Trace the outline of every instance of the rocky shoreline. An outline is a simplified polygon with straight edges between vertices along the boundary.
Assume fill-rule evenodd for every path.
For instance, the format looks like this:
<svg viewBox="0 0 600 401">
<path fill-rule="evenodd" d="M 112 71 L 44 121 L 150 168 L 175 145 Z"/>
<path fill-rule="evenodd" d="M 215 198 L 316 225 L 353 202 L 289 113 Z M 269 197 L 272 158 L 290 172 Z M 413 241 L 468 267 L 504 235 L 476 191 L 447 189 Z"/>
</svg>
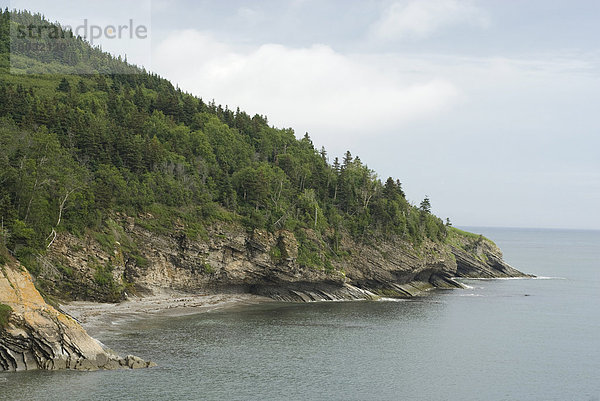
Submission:
<svg viewBox="0 0 600 401">
<path fill-rule="evenodd" d="M 117 303 L 102 303 L 86 301 L 75 301 L 59 305 L 60 309 L 81 324 L 90 334 L 94 335 L 113 325 L 124 323 L 133 319 L 151 318 L 157 316 L 181 316 L 230 308 L 242 305 L 247 305 L 274 301 L 269 298 L 248 294 L 189 294 L 159 289 L 152 295 L 140 297 L 133 296 L 124 301 Z"/>
<path fill-rule="evenodd" d="M 380 300 L 382 296 L 347 284 L 342 287 L 311 287 L 288 289 L 274 287 L 261 289 L 264 295 L 241 293 L 191 294 L 160 288 L 152 289 L 152 295 L 140 296 L 131 296 L 119 303 L 106 303 L 87 301 L 74 301 L 66 303 L 60 305 L 59 310 L 74 319 L 92 335 L 101 334 L 103 330 L 115 325 L 124 324 L 132 320 L 151 318 L 157 316 L 166 316 L 175 317 L 226 309 L 246 305 L 280 302 L 314 302 Z M 438 288 L 428 283 L 414 282 L 397 288 L 414 297 L 423 292 Z M 461 284 L 455 282 L 454 288 L 462 288 Z"/>
<path fill-rule="evenodd" d="M 48 254 L 40 260 L 40 271 L 35 280 L 49 294 L 68 300 L 58 310 L 47 304 L 41 296 L 26 269 L 13 259 L 0 270 L 0 305 L 11 309 L 4 327 L 0 327 L 0 371 L 43 369 L 71 369 L 84 370 L 149 367 L 154 364 L 131 356 L 122 358 L 88 335 L 81 324 L 95 332 L 117 321 L 163 314 L 182 315 L 247 303 L 274 301 L 299 302 L 361 300 L 395 297 L 407 298 L 435 288 L 462 288 L 456 278 L 494 278 L 529 277 L 505 263 L 497 246 L 483 237 L 456 230 L 445 243 L 423 242 L 417 246 L 398 239 L 384 239 L 372 243 L 358 242 L 348 237 L 342 237 L 340 247 L 346 256 L 332 262 L 328 269 L 298 263 L 300 244 L 292 232 L 282 231 L 271 233 L 258 230 L 247 232 L 237 225 L 216 225 L 209 228 L 208 237 L 193 240 L 179 230 L 169 235 L 155 235 L 129 217 L 114 222 L 111 235 L 115 242 L 101 244 L 92 237 L 77 238 L 67 233 L 61 234 Z M 305 240 L 321 253 L 326 244 L 310 230 L 305 230 Z"/>
<path fill-rule="evenodd" d="M 0 303 L 8 313 L 0 328 L 0 371 L 49 370 L 71 369 L 88 371 L 92 370 L 129 368 L 133 369 L 153 367 L 154 363 L 131 355 L 121 357 L 88 335 L 77 321 L 46 303 L 34 285 L 30 275 L 17 261 L 0 266 Z"/>
</svg>

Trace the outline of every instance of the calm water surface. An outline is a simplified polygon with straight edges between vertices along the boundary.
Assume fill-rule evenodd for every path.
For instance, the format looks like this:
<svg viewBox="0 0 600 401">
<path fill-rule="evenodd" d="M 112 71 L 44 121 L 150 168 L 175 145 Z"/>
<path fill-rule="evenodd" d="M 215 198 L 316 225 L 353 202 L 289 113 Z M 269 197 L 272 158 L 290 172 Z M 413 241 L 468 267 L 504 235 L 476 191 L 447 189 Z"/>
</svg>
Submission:
<svg viewBox="0 0 600 401">
<path fill-rule="evenodd" d="M 194 400 L 198 399 L 273 400 L 301 399 L 340 400 L 600 400 L 600 232 L 578 231 L 470 228 L 495 240 L 512 266 L 542 277 L 534 280 L 467 280 L 468 289 L 436 291 L 410 301 L 399 301 L 256 305 L 183 317 L 159 317 L 122 324 L 95 334 L 98 338 L 118 351 L 156 360 L 160 367 L 148 370 L 103 372 L 30 372 L 0 375 L 0 400 Z"/>
</svg>

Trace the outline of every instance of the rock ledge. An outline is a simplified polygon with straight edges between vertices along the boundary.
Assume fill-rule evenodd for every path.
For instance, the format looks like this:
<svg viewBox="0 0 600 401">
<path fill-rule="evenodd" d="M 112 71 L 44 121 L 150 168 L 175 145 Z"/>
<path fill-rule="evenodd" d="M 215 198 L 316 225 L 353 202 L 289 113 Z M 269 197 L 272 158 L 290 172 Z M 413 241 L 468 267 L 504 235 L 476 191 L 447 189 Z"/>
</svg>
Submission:
<svg viewBox="0 0 600 401">
<path fill-rule="evenodd" d="M 130 355 L 124 358 L 107 349 L 99 342 L 88 335 L 78 322 L 47 304 L 36 289 L 28 272 L 16 262 L 12 262 L 0 267 L 0 303 L 10 307 L 10 313 L 4 327 L 0 327 L 0 371 L 49 370 L 70 369 L 87 371 L 100 369 L 141 368 L 156 366 L 156 364 Z"/>
</svg>

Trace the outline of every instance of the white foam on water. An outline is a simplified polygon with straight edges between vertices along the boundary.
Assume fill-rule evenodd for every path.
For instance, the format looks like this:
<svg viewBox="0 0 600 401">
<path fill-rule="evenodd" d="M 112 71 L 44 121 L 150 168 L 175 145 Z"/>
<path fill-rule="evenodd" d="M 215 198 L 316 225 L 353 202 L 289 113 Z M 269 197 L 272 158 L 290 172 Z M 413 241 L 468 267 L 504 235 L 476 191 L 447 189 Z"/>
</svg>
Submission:
<svg viewBox="0 0 600 401">
<path fill-rule="evenodd" d="M 378 299 L 377 300 L 377 301 L 388 302 L 405 302 L 406 300 L 407 299 L 397 298 L 382 297 Z"/>
<path fill-rule="evenodd" d="M 566 280 L 566 278 L 562 277 L 551 277 L 541 276 L 538 276 L 533 278 L 533 279 L 540 280 Z"/>
<path fill-rule="evenodd" d="M 532 279 L 535 277 L 508 277 L 488 278 L 473 278 L 469 277 L 468 280 L 486 281 L 501 280 L 525 280 Z"/>
</svg>

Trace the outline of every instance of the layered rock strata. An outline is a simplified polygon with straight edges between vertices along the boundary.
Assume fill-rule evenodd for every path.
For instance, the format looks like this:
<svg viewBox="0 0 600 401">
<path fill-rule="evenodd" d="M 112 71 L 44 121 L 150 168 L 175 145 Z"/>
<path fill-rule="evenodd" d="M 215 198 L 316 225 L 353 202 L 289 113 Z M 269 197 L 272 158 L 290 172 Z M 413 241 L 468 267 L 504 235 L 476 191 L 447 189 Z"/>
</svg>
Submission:
<svg viewBox="0 0 600 401">
<path fill-rule="evenodd" d="M 320 265 L 308 266 L 300 253 L 310 248 L 317 261 L 332 249 L 329 241 L 311 230 L 304 230 L 302 242 L 298 241 L 293 233 L 283 230 L 275 232 L 256 230 L 249 232 L 235 224 L 216 224 L 206 228 L 206 235 L 199 238 L 191 238 L 176 221 L 170 234 L 157 234 L 144 228 L 151 217 L 132 218 L 123 216 L 111 225 L 120 231 L 110 233 L 115 240 L 108 249 L 90 237 L 78 238 L 64 233 L 57 239 L 38 276 L 50 293 L 67 294 L 70 299 L 83 300 L 111 301 L 110 297 L 124 298 L 133 292 L 142 294 L 164 289 L 198 294 L 209 293 L 250 293 L 287 301 L 339 300 L 344 299 L 368 299 L 379 295 L 409 297 L 431 288 L 454 288 L 462 286 L 453 279 L 459 277 L 481 277 L 485 278 L 526 276 L 505 263 L 499 249 L 488 239 L 456 235 L 449 243 L 434 243 L 427 240 L 417 246 L 397 238 L 381 239 L 369 243 L 354 240 L 347 235 L 339 240 L 337 258 L 331 258 Z M 106 270 L 109 265 L 112 284 L 99 286 L 98 273 Z M 112 291 L 109 298 L 106 293 L 107 289 Z"/>
<path fill-rule="evenodd" d="M 47 370 L 69 369 L 88 370 L 149 367 L 155 364 L 130 355 L 123 358 L 105 348 L 96 340 L 90 337 L 78 322 L 47 304 L 35 287 L 29 273 L 17 263 L 13 261 L 0 267 L 0 302 L 3 306 L 5 320 L 0 328 L 0 371 Z"/>
</svg>

